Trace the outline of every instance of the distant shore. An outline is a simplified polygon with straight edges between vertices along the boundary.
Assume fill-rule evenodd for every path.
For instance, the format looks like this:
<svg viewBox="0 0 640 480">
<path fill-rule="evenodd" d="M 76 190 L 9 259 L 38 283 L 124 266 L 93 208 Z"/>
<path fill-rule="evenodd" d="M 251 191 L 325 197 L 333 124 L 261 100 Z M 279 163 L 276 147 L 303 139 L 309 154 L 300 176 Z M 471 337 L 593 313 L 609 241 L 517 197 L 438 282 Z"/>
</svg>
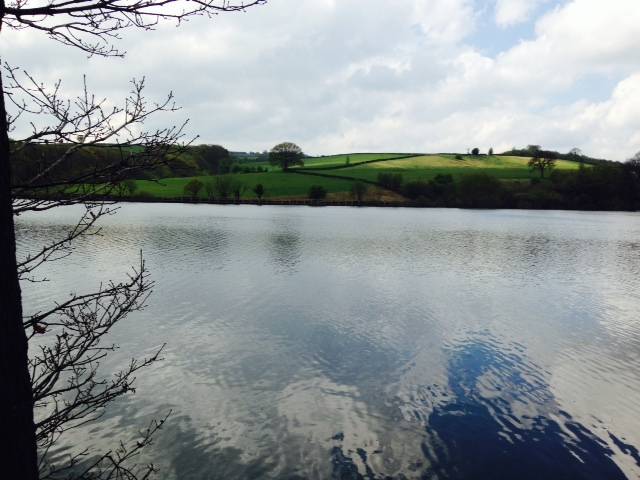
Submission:
<svg viewBox="0 0 640 480">
<path fill-rule="evenodd" d="M 299 199 L 267 199 L 260 201 L 253 199 L 228 200 L 224 201 L 200 199 L 194 199 L 187 197 L 170 198 L 129 196 L 125 197 L 115 196 L 100 196 L 85 200 L 90 202 L 139 203 L 160 203 L 183 204 L 218 205 L 290 206 L 302 206 L 319 207 L 332 206 L 355 207 L 361 208 L 366 207 L 405 208 L 439 208 L 485 210 L 546 210 L 589 211 L 636 212 L 640 210 L 618 209 L 606 209 L 572 208 L 568 206 L 554 206 L 544 207 L 513 205 L 507 205 L 492 207 L 478 207 L 458 205 L 435 205 L 427 202 L 413 201 L 347 201 Z M 50 200 L 61 200 L 58 197 Z"/>
</svg>

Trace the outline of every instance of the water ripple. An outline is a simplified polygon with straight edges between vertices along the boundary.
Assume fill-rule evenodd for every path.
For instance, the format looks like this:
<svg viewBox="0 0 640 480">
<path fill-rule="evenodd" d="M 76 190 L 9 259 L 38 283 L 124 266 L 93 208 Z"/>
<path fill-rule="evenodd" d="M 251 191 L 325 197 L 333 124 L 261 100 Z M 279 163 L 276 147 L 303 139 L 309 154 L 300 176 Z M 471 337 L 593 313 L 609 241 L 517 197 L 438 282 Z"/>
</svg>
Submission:
<svg viewBox="0 0 640 480">
<path fill-rule="evenodd" d="M 148 307 L 115 329 L 110 340 L 122 346 L 103 366 L 110 370 L 166 341 L 165 361 L 139 376 L 137 394 L 115 404 L 98 424 L 72 432 L 54 454 L 62 457 L 77 444 L 110 447 L 122 437 L 130 437 L 150 419 L 171 409 L 176 413 L 143 460 L 158 463 L 164 478 L 189 479 L 212 478 L 560 478 L 593 479 L 640 478 L 640 323 L 640 215 L 568 212 L 252 207 L 180 205 L 125 205 L 117 215 L 106 219 L 102 236 L 83 239 L 69 258 L 49 264 L 39 272 L 52 282 L 23 285 L 26 313 L 43 309 L 73 291 L 88 291 L 108 279 L 120 279 L 142 250 L 157 287 Z M 23 256 L 70 228 L 80 211 L 74 208 L 17 218 L 18 251 Z"/>
</svg>

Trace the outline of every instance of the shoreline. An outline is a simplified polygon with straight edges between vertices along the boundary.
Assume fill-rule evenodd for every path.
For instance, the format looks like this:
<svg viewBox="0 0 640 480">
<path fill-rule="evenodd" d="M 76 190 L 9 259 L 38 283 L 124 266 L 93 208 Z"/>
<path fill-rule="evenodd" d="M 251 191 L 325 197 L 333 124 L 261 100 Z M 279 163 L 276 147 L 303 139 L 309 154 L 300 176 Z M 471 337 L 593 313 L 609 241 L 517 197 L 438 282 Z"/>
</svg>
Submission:
<svg viewBox="0 0 640 480">
<path fill-rule="evenodd" d="M 243 199 L 238 201 L 232 200 L 222 201 L 199 199 L 194 199 L 186 197 L 169 198 L 151 197 L 141 197 L 99 196 L 94 198 L 90 198 L 78 203 L 97 202 L 130 203 L 158 203 L 181 204 L 222 205 L 286 206 L 333 207 L 337 206 L 363 208 L 367 207 L 386 208 L 409 208 L 487 210 L 527 210 L 550 211 L 599 212 L 622 212 L 633 213 L 640 212 L 640 210 L 617 209 L 613 210 L 574 208 L 567 206 L 561 206 L 545 208 L 530 206 L 526 207 L 520 206 L 504 205 L 492 207 L 482 206 L 442 205 L 434 205 L 427 202 L 411 201 L 365 201 L 359 202 L 354 200 L 350 201 L 345 200 L 341 201 L 325 200 L 320 201 L 307 199 L 270 199 L 259 201 L 255 199 L 251 200 Z M 64 200 L 70 200 L 69 196 L 46 199 L 51 201 Z"/>
</svg>

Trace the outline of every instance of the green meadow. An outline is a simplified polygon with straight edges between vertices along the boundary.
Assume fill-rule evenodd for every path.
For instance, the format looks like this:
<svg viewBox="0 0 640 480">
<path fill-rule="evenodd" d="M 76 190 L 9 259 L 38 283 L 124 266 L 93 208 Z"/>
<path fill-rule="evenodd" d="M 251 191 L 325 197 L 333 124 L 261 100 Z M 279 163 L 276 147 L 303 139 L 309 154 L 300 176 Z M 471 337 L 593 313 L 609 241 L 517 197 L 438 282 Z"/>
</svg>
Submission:
<svg viewBox="0 0 640 480">
<path fill-rule="evenodd" d="M 527 180 L 540 176 L 528 167 L 529 158 L 512 156 L 477 156 L 467 155 L 459 156 L 446 154 L 424 155 L 413 155 L 405 153 L 356 153 L 306 158 L 304 166 L 291 168 L 289 172 L 283 172 L 280 168 L 269 166 L 269 172 L 253 173 L 235 173 L 226 175 L 243 186 L 242 199 L 256 198 L 253 189 L 257 184 L 262 184 L 265 190 L 264 199 L 295 199 L 306 198 L 310 187 L 314 185 L 322 185 L 332 198 L 346 198 L 350 193 L 354 182 L 358 180 L 376 183 L 380 173 L 402 174 L 403 182 L 419 181 L 427 181 L 440 174 L 451 174 L 457 181 L 462 175 L 481 172 L 495 177 L 502 181 Z M 186 197 L 184 186 L 195 178 L 206 184 L 217 180 L 215 176 L 199 176 L 195 177 L 165 178 L 157 181 L 141 180 L 136 181 L 137 187 L 135 195 L 172 199 Z M 580 163 L 558 159 L 555 170 L 577 170 Z M 199 198 L 206 198 L 206 192 L 204 188 L 200 191 Z"/>
<path fill-rule="evenodd" d="M 374 182 L 380 172 L 385 172 L 401 174 L 404 181 L 429 180 L 440 174 L 450 174 L 455 178 L 467 174 L 482 172 L 496 177 L 501 180 L 528 179 L 538 176 L 538 172 L 532 172 L 528 165 L 529 159 L 524 157 L 496 156 L 462 156 L 462 160 L 456 159 L 456 155 L 422 155 L 404 159 L 391 160 L 352 166 L 340 170 L 340 174 Z M 556 164 L 556 170 L 575 170 L 579 169 L 579 163 L 570 161 L 558 160 Z"/>
<path fill-rule="evenodd" d="M 241 197 L 243 199 L 252 199 L 256 197 L 252 189 L 258 184 L 262 184 L 265 189 L 264 198 L 271 199 L 306 198 L 310 187 L 319 184 L 323 186 L 330 193 L 346 192 L 350 191 L 352 182 L 347 180 L 328 178 L 319 179 L 315 177 L 290 173 L 284 173 L 280 171 L 263 173 L 233 174 L 226 175 L 241 183 L 244 187 Z M 142 180 L 136 181 L 137 185 L 136 195 L 150 195 L 154 197 L 172 199 L 185 197 L 184 186 L 190 181 L 195 178 L 204 183 L 215 182 L 216 176 L 199 176 L 197 177 L 169 178 L 156 181 Z M 202 188 L 199 197 L 205 199 L 206 191 Z"/>
<path fill-rule="evenodd" d="M 305 163 L 303 168 L 307 169 L 344 167 L 348 165 L 355 165 L 359 163 L 390 159 L 394 159 L 400 157 L 410 156 L 412 154 L 402 153 L 355 153 L 351 154 L 344 154 L 305 158 Z"/>
</svg>

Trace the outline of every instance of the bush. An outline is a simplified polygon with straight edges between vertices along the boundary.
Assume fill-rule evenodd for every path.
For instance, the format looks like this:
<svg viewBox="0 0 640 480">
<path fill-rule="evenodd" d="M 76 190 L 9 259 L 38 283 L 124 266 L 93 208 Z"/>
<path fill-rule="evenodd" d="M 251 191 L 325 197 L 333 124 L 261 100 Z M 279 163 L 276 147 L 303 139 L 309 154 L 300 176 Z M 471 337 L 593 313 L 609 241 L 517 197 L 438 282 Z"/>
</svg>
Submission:
<svg viewBox="0 0 640 480">
<path fill-rule="evenodd" d="M 362 200 L 368 189 L 368 186 L 364 183 L 359 181 L 352 184 L 352 193 L 355 198 L 356 198 L 358 202 L 362 202 Z"/>
<path fill-rule="evenodd" d="M 400 191 L 403 183 L 403 178 L 401 174 L 396 174 L 382 172 L 378 174 L 377 179 L 378 183 L 384 188 L 395 191 Z"/>
<path fill-rule="evenodd" d="M 427 182 L 421 181 L 413 181 L 405 184 L 403 190 L 403 195 L 412 200 L 416 200 L 420 198 L 427 198 L 430 194 L 430 186 Z"/>
<path fill-rule="evenodd" d="M 458 184 L 458 197 L 463 207 L 476 208 L 497 208 L 505 206 L 505 189 L 501 182 L 496 178 L 485 173 L 463 175 Z"/>
<path fill-rule="evenodd" d="M 309 190 L 308 194 L 308 198 L 315 201 L 321 200 L 327 197 L 327 193 L 326 189 L 323 186 L 319 185 L 312 185 Z"/>
<path fill-rule="evenodd" d="M 260 201 L 261 201 L 263 196 L 264 196 L 265 190 L 263 185 L 262 184 L 258 184 L 254 187 L 253 191 L 258 199 Z"/>
<path fill-rule="evenodd" d="M 432 183 L 440 185 L 446 185 L 453 184 L 453 176 L 450 174 L 438 174 L 433 178 Z"/>
<path fill-rule="evenodd" d="M 197 198 L 200 191 L 204 186 L 203 182 L 197 179 L 193 179 L 187 183 L 184 187 L 184 192 L 192 197 L 192 199 Z"/>
<path fill-rule="evenodd" d="M 127 193 L 131 196 L 135 193 L 138 187 L 138 186 L 135 180 L 131 179 L 128 179 L 123 181 L 123 186 Z"/>
<path fill-rule="evenodd" d="M 215 185 L 214 187 L 218 195 L 219 199 L 223 201 L 227 200 L 233 190 L 234 182 L 232 177 L 227 175 L 226 175 L 216 177 Z"/>
<path fill-rule="evenodd" d="M 157 198 L 153 194 L 147 191 L 138 191 L 136 195 L 136 198 L 139 199 L 150 199 Z"/>
<path fill-rule="evenodd" d="M 204 184 L 204 187 L 207 199 L 212 201 L 214 198 L 215 186 L 213 182 L 209 181 Z"/>
</svg>

